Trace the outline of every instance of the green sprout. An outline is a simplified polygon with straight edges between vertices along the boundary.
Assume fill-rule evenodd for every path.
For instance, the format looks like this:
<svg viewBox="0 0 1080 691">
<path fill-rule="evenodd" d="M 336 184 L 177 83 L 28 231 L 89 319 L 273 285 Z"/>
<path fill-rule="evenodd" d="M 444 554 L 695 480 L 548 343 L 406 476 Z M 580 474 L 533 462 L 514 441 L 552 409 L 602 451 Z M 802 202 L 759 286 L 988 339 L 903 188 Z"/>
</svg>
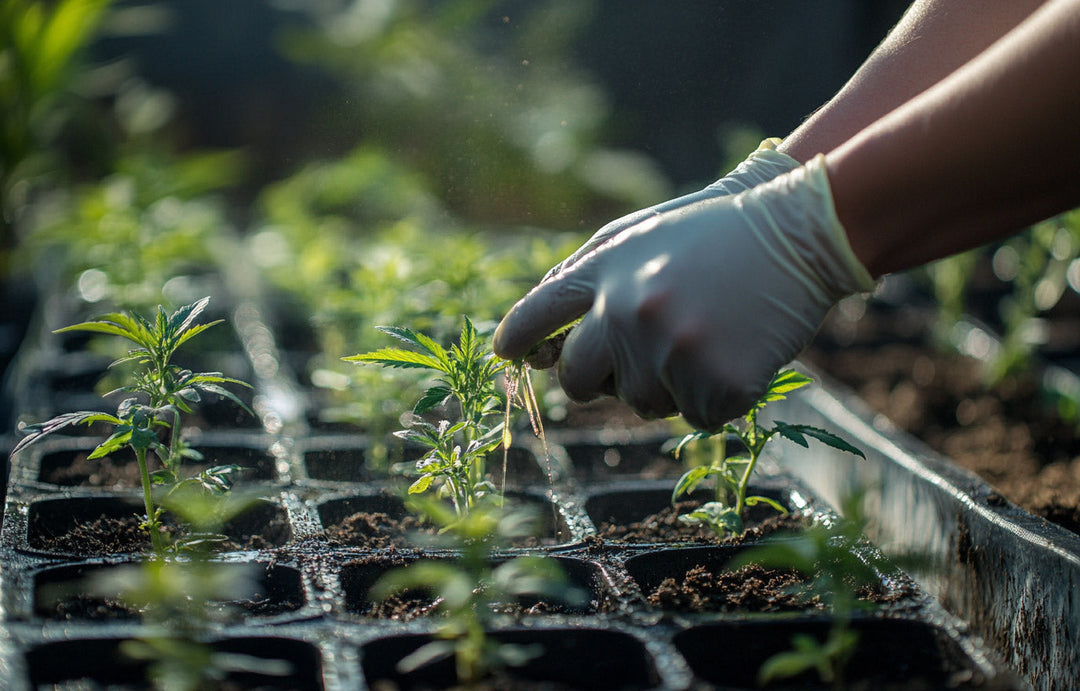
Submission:
<svg viewBox="0 0 1080 691">
<path fill-rule="evenodd" d="M 455 561 L 423 561 L 389 572 L 376 582 L 371 593 L 375 599 L 385 599 L 410 590 L 423 589 L 436 597 L 438 611 L 444 615 L 434 640 L 399 661 L 398 671 L 408 673 L 450 657 L 454 659 L 458 682 L 468 687 L 485 678 L 493 671 L 509 666 L 520 666 L 541 652 L 534 647 L 497 642 L 487 634 L 497 605 L 528 596 L 550 599 L 573 605 L 584 602 L 586 593 L 568 583 L 560 565 L 548 556 L 521 556 L 497 563 L 493 557 L 495 548 L 506 541 L 535 534 L 535 514 L 522 510 L 505 513 L 483 506 L 465 516 L 458 515 L 441 502 L 415 499 L 411 507 L 442 528 L 439 533 L 461 552 Z"/>
<path fill-rule="evenodd" d="M 763 450 L 769 441 L 778 434 L 804 447 L 809 447 L 807 436 L 816 439 L 834 448 L 863 457 L 862 451 L 830 432 L 812 426 L 775 421 L 769 429 L 758 423 L 758 415 L 768 404 L 785 399 L 787 394 L 812 383 L 813 379 L 788 368 L 775 374 L 766 391 L 742 418 L 726 424 L 717 434 L 697 430 L 683 437 L 674 448 L 676 457 L 692 442 L 709 439 L 716 444 L 716 452 L 711 462 L 690 468 L 677 482 L 672 495 L 673 503 L 681 496 L 692 492 L 708 479 L 714 478 L 714 499 L 678 518 L 686 523 L 707 525 L 719 538 L 728 533 L 739 534 L 743 531 L 743 515 L 745 508 L 763 503 L 786 515 L 787 509 L 769 497 L 747 494 L 750 480 Z M 730 436 L 739 441 L 745 452 L 728 455 L 727 442 Z"/>
<path fill-rule="evenodd" d="M 254 494 L 239 492 L 212 495 L 191 484 L 176 486 L 162 501 L 164 507 L 193 528 L 185 538 L 185 558 L 155 558 L 94 573 L 84 585 L 86 592 L 108 598 L 115 598 L 140 612 L 146 625 L 139 633 L 121 644 L 121 651 L 129 658 L 147 663 L 148 680 L 157 691 L 195 691 L 217 687 L 231 672 L 254 672 L 271 677 L 291 674 L 291 665 L 286 662 L 215 650 L 205 639 L 214 624 L 234 622 L 239 612 L 236 602 L 250 594 L 258 565 L 240 565 L 211 560 L 212 548 L 224 538 L 222 534 L 228 521 L 250 509 L 259 500 Z"/>
<path fill-rule="evenodd" d="M 858 495 L 844 499 L 844 515 L 828 523 L 820 522 L 795 535 L 747 550 L 726 566 L 730 570 L 736 570 L 749 564 L 797 571 L 811 579 L 803 588 L 831 606 L 831 626 L 823 642 L 808 634 L 792 635 L 791 649 L 775 654 L 764 662 L 758 673 L 758 683 L 764 685 L 776 680 L 794 677 L 807 672 L 815 672 L 822 682 L 838 689 L 844 687 L 844 669 L 858 647 L 859 634 L 851 628 L 853 613 L 873 606 L 860 595 L 880 587 L 881 574 L 895 569 L 880 553 L 860 548 L 865 522 Z"/>
<path fill-rule="evenodd" d="M 420 475 L 409 487 L 408 494 L 422 494 L 433 488 L 451 500 L 459 517 L 469 513 L 482 499 L 500 494 L 486 476 L 487 457 L 501 447 L 505 451 L 511 445 L 510 408 L 515 400 L 528 410 L 534 429 L 540 429 L 535 399 L 525 365 L 503 360 L 494 355 L 469 318 L 465 318 L 458 343 L 447 349 L 425 334 L 403 327 L 377 327 L 382 331 L 408 344 L 412 349 L 392 347 L 344 358 L 350 362 L 379 364 L 386 367 L 425 370 L 439 375 L 414 405 L 408 427 L 395 433 L 397 437 L 425 448 L 424 456 L 416 463 L 415 472 Z M 500 373 L 506 379 L 508 392 L 504 400 L 495 385 Z M 421 416 L 436 413 L 448 416 L 430 423 Z"/>
<path fill-rule="evenodd" d="M 222 320 L 196 325 L 195 321 L 211 300 L 207 297 L 168 314 L 160 305 L 153 322 L 135 314 L 111 313 L 94 320 L 62 328 L 56 332 L 82 331 L 118 336 L 134 343 L 136 347 L 109 366 L 132 363 L 136 366 L 128 384 L 110 392 L 106 396 L 122 392 L 133 394 L 121 401 L 115 414 L 93 411 L 83 411 L 61 414 L 45 422 L 23 427 L 26 436 L 13 448 L 13 454 L 51 434 L 71 426 L 104 423 L 113 427 L 113 433 L 90 453 L 89 459 L 102 458 L 130 446 L 139 465 L 146 518 L 143 528 L 149 533 L 154 553 L 162 554 L 168 547 L 162 524 L 163 509 L 155 503 L 154 490 L 158 485 L 170 493 L 193 483 L 209 492 L 222 493 L 231 487 L 231 475 L 240 469 L 236 465 L 216 466 L 202 471 L 197 477 L 182 478 L 180 467 L 183 459 L 202 460 L 201 454 L 187 446 L 180 435 L 182 413 L 189 413 L 207 395 L 218 395 L 233 401 L 250 413 L 250 408 L 224 385 L 250 385 L 217 372 L 196 373 L 171 363 L 171 358 L 180 346 Z M 161 467 L 151 472 L 147 462 L 150 451 L 160 460 Z"/>
</svg>

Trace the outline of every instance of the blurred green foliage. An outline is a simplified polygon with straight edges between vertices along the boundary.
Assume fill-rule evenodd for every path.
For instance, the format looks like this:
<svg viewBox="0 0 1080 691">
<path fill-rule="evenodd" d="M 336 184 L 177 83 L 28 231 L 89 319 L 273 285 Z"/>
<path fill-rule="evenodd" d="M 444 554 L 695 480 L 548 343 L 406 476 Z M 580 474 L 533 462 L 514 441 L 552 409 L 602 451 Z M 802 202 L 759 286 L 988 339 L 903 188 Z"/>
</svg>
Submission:
<svg viewBox="0 0 1080 691">
<path fill-rule="evenodd" d="M 85 67 L 80 59 L 103 18 L 111 0 L 60 0 L 54 3 L 35 0 L 0 0 L 0 251 L 14 245 L 13 225 L 21 210 L 33 196 L 33 188 L 59 173 L 65 166 L 57 160 L 59 149 L 55 146 L 83 102 L 72 89 L 73 82 Z"/>
<path fill-rule="evenodd" d="M 612 116 L 603 88 L 573 64 L 572 41 L 588 21 L 592 3 L 551 0 L 528 4 L 481 0 L 458 0 L 437 3 L 412 0 L 370 1 L 322 3 L 312 16 L 318 30 L 289 32 L 280 43 L 291 59 L 320 67 L 342 84 L 341 95 L 326 106 L 333 123 L 325 126 L 346 141 L 359 141 L 392 152 L 396 162 L 423 175 L 454 214 L 478 222 L 523 221 L 545 227 L 569 227 L 660 200 L 671 191 L 665 180 L 641 154 L 604 149 L 601 143 L 604 124 Z"/>
</svg>

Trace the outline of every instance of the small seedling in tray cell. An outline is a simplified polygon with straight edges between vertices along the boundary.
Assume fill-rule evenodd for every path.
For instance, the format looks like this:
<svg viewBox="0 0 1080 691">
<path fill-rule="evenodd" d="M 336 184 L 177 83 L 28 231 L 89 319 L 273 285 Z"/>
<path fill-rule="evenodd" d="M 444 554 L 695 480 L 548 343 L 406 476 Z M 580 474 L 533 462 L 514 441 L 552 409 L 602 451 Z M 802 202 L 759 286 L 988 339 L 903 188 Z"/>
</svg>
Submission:
<svg viewBox="0 0 1080 691">
<path fill-rule="evenodd" d="M 461 554 L 456 560 L 422 562 L 388 572 L 372 588 L 372 597 L 383 599 L 411 590 L 422 589 L 434 595 L 438 611 L 444 615 L 436 633 L 436 639 L 400 660 L 397 666 L 400 672 L 408 673 L 447 658 L 453 658 L 458 682 L 468 687 L 501 668 L 521 665 L 542 652 L 534 647 L 502 643 L 488 635 L 496 604 L 514 602 L 519 597 L 539 597 L 568 604 L 581 604 L 588 596 L 571 584 L 558 563 L 550 557 L 537 555 L 520 556 L 496 564 L 493 560 L 494 551 L 505 541 L 535 534 L 536 517 L 526 510 L 504 512 L 481 506 L 468 515 L 460 517 L 441 502 L 416 498 L 411 503 L 413 509 L 440 527 L 439 538 Z"/>
<path fill-rule="evenodd" d="M 433 488 L 451 500 L 458 515 L 466 515 L 481 500 L 502 495 L 486 476 L 487 456 L 502 448 L 505 454 L 511 443 L 510 408 L 516 401 L 526 407 L 535 429 L 540 424 L 526 366 L 498 358 L 467 316 L 457 343 L 447 349 L 425 334 L 402 327 L 378 327 L 384 332 L 407 344 L 410 348 L 389 347 L 343 359 L 351 362 L 376 364 L 394 368 L 427 370 L 439 375 L 415 404 L 407 427 L 394 435 L 423 449 L 423 456 L 410 471 L 417 477 L 408 490 L 410 494 L 422 494 Z M 507 396 L 501 397 L 495 384 L 501 373 L 507 382 Z M 424 418 L 434 414 L 446 417 L 433 422 Z"/>
<path fill-rule="evenodd" d="M 51 434 L 73 425 L 103 423 L 113 426 L 113 433 L 90 453 L 89 458 L 94 459 L 116 453 L 127 447 L 132 449 L 139 465 L 146 516 L 145 528 L 149 533 L 154 551 L 162 554 L 169 546 L 162 528 L 162 510 L 155 496 L 155 488 L 169 493 L 194 484 L 209 492 L 228 491 L 232 483 L 231 477 L 240 467 L 233 465 L 212 467 L 191 478 L 182 478 L 180 467 L 184 459 L 201 460 L 201 455 L 186 444 L 180 435 L 182 413 L 189 413 L 207 394 L 225 397 L 250 412 L 247 406 L 226 385 L 250 386 L 244 382 L 216 372 L 193 372 L 170 362 L 174 354 L 182 344 L 222 321 L 199 324 L 194 322 L 210 302 L 208 297 L 169 313 L 159 305 L 155 320 L 149 320 L 135 314 L 111 313 L 94 320 L 62 328 L 58 332 L 82 331 L 118 336 L 138 346 L 110 365 L 134 364 L 135 368 L 128 384 L 105 395 L 124 393 L 132 394 L 120 402 L 115 414 L 95 411 L 82 411 L 63 414 L 41 423 L 25 426 L 22 430 L 26 435 L 13 450 L 13 454 Z M 160 462 L 160 468 L 151 471 L 147 461 L 151 452 Z"/>
<path fill-rule="evenodd" d="M 776 421 L 768 429 L 757 422 L 760 412 L 773 402 L 784 400 L 787 394 L 812 383 L 812 379 L 794 370 L 787 369 L 779 372 L 772 379 L 766 391 L 743 417 L 727 424 L 716 434 L 697 430 L 685 436 L 674 446 L 676 458 L 691 443 L 708 439 L 716 445 L 716 451 L 711 462 L 693 467 L 678 480 L 672 494 L 673 503 L 681 496 L 691 493 L 709 479 L 714 481 L 715 498 L 680 518 L 683 522 L 708 525 L 719 537 L 728 533 L 739 534 L 743 531 L 743 514 L 746 507 L 764 503 L 784 514 L 787 510 L 773 498 L 757 495 L 747 495 L 750 480 L 763 451 L 770 440 L 778 434 L 804 447 L 809 447 L 807 437 L 813 438 L 834 448 L 863 457 L 861 451 L 831 432 L 813 426 Z M 739 453 L 728 455 L 728 438 L 736 439 L 742 445 Z"/>
</svg>

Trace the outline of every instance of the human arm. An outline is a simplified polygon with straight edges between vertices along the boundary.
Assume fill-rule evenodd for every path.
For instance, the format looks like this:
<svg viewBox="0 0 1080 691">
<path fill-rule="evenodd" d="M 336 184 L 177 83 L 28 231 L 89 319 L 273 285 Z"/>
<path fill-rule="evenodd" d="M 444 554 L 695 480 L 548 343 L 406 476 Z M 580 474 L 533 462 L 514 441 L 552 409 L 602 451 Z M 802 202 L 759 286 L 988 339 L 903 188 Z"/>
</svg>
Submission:
<svg viewBox="0 0 1080 691">
<path fill-rule="evenodd" d="M 1051 0 L 997 43 L 939 83 L 882 118 L 828 154 L 826 160 L 837 211 L 856 254 L 874 276 L 909 268 L 1010 235 L 1030 224 L 1080 203 L 1080 44 L 1080 0 Z"/>
<path fill-rule="evenodd" d="M 949 75 L 1011 30 L 1043 4 L 1045 0 L 918 0 L 912 4 L 898 23 L 836 95 L 784 139 L 777 149 L 804 163 L 816 154 L 831 151 L 865 128 Z"/>
</svg>

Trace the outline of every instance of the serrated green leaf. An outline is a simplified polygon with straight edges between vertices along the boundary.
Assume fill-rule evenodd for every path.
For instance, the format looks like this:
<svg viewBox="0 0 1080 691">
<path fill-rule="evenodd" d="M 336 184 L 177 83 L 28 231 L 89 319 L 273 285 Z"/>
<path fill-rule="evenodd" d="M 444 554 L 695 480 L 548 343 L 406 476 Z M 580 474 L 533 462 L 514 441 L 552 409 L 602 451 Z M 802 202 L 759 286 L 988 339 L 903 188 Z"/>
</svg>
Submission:
<svg viewBox="0 0 1080 691">
<path fill-rule="evenodd" d="M 704 479 L 713 474 L 719 471 L 711 466 L 697 466 L 687 471 L 680 477 L 675 486 L 672 493 L 672 504 L 676 501 L 679 496 L 692 492 Z"/>
<path fill-rule="evenodd" d="M 403 327 L 392 327 L 375 327 L 379 330 L 398 339 L 416 346 L 430 354 L 439 364 L 432 368 L 444 372 L 449 372 L 449 357 L 446 349 L 425 334 Z"/>
<path fill-rule="evenodd" d="M 435 478 L 433 475 L 425 474 L 411 484 L 408 490 L 408 494 L 421 494 L 427 491 L 430 487 Z"/>
<path fill-rule="evenodd" d="M 115 433 L 97 446 L 87 457 L 89 460 L 93 460 L 104 457 L 122 449 L 130 442 L 132 435 L 132 431 L 129 427 L 128 429 Z"/>
<path fill-rule="evenodd" d="M 451 389 L 443 385 L 436 385 L 427 389 L 424 394 L 416 403 L 413 409 L 413 413 L 417 415 L 422 415 L 426 413 L 445 402 L 453 393 Z"/>
<path fill-rule="evenodd" d="M 193 303 L 180 307 L 170 315 L 166 316 L 164 308 L 159 306 L 158 315 L 159 333 L 168 333 L 181 334 L 190 328 L 194 321 L 206 308 L 211 298 L 207 296 Z M 209 325 L 202 325 L 203 329 Z"/>
<path fill-rule="evenodd" d="M 805 447 L 809 446 L 803 435 L 809 436 L 833 448 L 864 458 L 864 453 L 859 449 L 840 437 L 826 430 L 808 425 L 777 422 L 774 427 L 781 435 Z"/>
<path fill-rule="evenodd" d="M 218 324 L 223 323 L 223 320 L 219 319 L 214 321 L 193 326 L 181 332 L 171 350 L 175 350 L 180 346 L 206 330 Z"/>
<path fill-rule="evenodd" d="M 779 372 L 774 376 L 766 390 L 765 394 L 754 404 L 755 411 L 763 408 L 769 403 L 786 399 L 786 394 L 810 384 L 814 381 L 809 377 L 795 370 L 787 369 Z"/>
<path fill-rule="evenodd" d="M 369 363 L 396 368 L 421 368 L 444 371 L 442 364 L 438 359 L 432 356 L 398 348 L 383 348 L 372 352 L 341 358 L 345 361 Z"/>
</svg>

